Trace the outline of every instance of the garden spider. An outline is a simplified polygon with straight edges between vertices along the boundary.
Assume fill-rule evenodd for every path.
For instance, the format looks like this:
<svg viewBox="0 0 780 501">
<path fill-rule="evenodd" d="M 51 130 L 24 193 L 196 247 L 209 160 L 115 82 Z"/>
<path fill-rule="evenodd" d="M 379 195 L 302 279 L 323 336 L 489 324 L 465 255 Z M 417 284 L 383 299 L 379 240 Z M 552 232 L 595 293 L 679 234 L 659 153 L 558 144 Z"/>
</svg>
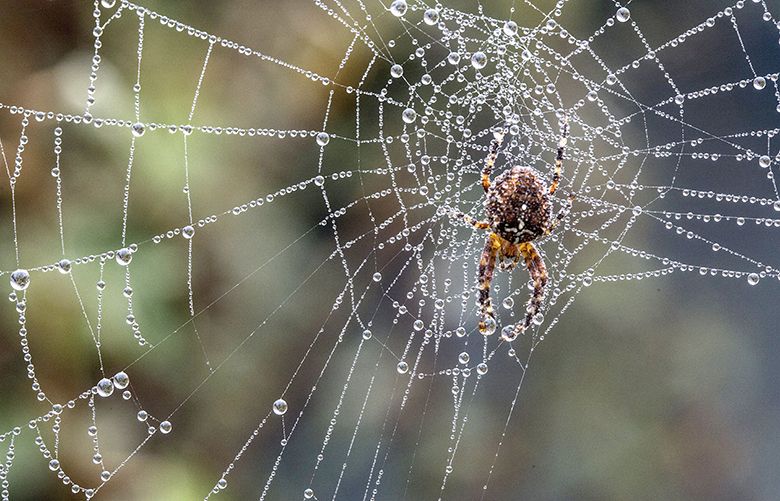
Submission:
<svg viewBox="0 0 780 501">
<path fill-rule="evenodd" d="M 481 176 L 481 183 L 486 193 L 485 205 L 487 221 L 480 221 L 461 213 L 462 217 L 475 228 L 490 230 L 479 263 L 478 282 L 479 330 L 486 335 L 492 334 L 496 328 L 495 316 L 490 297 L 490 288 L 497 257 L 500 261 L 500 270 L 512 270 L 522 257 L 533 281 L 533 292 L 527 306 L 525 320 L 516 324 L 508 340 L 514 339 L 528 328 L 540 310 L 548 277 L 546 266 L 533 241 L 550 234 L 569 213 L 575 196 L 570 193 L 565 207 L 553 219 L 551 196 L 556 192 L 560 180 L 564 150 L 568 136 L 568 122 L 564 119 L 551 184 L 549 189 L 536 171 L 529 167 L 515 166 L 499 175 L 491 182 L 490 178 L 505 132 L 495 132 Z"/>
</svg>

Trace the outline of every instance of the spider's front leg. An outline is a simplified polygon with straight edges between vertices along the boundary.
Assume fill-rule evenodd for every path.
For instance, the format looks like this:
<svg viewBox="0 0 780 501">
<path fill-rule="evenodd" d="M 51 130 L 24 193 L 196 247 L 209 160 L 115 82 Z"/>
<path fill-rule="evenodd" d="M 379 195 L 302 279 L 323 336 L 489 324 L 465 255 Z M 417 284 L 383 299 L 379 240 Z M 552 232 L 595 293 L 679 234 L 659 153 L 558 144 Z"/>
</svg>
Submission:
<svg viewBox="0 0 780 501">
<path fill-rule="evenodd" d="M 558 187 L 560 180 L 565 147 L 567 145 L 569 129 L 568 125 L 568 121 L 565 117 L 563 121 L 562 134 L 558 146 L 552 182 L 549 191 L 550 195 L 554 194 Z"/>
<path fill-rule="evenodd" d="M 494 138 L 491 142 L 489 150 L 481 176 L 481 183 L 485 192 L 487 192 L 491 184 L 490 177 L 498 155 L 498 151 L 501 145 L 505 135 L 505 132 L 503 131 L 494 133 Z"/>
<path fill-rule="evenodd" d="M 523 255 L 527 267 L 533 281 L 533 292 L 526 309 L 526 315 L 524 321 L 516 324 L 514 330 L 514 337 L 520 335 L 530 326 L 533 321 L 534 317 L 540 310 L 544 296 L 544 290 L 548 280 L 548 274 L 544 262 L 535 246 L 529 242 L 520 245 L 520 250 Z"/>
<path fill-rule="evenodd" d="M 500 237 L 494 233 L 490 233 L 486 240 L 485 246 L 480 258 L 478 274 L 478 298 L 477 302 L 480 312 L 479 331 L 484 334 L 492 334 L 495 330 L 496 326 L 495 317 L 490 296 L 490 288 L 495 268 L 496 258 L 501 246 Z"/>
<path fill-rule="evenodd" d="M 565 206 L 561 209 L 555 218 L 551 223 L 548 228 L 545 229 L 545 235 L 549 235 L 560 223 L 563 220 L 568 216 L 572 208 L 573 202 L 577 195 L 570 193 L 567 198 L 567 202 Z"/>
</svg>

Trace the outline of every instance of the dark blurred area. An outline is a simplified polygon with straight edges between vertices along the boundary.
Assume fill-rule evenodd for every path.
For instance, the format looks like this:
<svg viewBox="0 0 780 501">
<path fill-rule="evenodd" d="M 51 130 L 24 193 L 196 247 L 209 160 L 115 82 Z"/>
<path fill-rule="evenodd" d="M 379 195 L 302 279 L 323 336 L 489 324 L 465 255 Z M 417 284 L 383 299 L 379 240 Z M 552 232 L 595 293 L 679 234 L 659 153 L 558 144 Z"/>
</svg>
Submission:
<svg viewBox="0 0 780 501">
<path fill-rule="evenodd" d="M 469 419 L 443 494 L 441 488 L 453 432 L 452 377 L 415 380 L 403 405 L 408 381 L 394 370 L 410 329 L 402 322 L 396 327 L 391 297 L 376 291 L 351 290 L 335 242 L 323 196 L 313 184 L 236 217 L 222 212 L 317 176 L 320 150 L 312 137 L 278 138 L 193 133 L 187 140 L 189 184 L 194 220 L 218 214 L 218 222 L 195 230 L 192 260 L 196 320 L 188 321 L 188 242 L 180 237 L 153 244 L 150 238 L 187 223 L 183 136 L 157 129 L 137 140 L 129 200 L 128 241 L 142 244 L 130 267 L 135 315 L 154 350 L 138 346 L 126 321 L 125 270 L 107 261 L 102 312 L 102 352 L 105 375 L 124 370 L 130 375 L 134 400 L 100 399 L 97 404 L 101 454 L 113 470 L 147 436 L 146 425 L 136 420 L 137 405 L 162 420 L 175 410 L 172 433 L 154 435 L 100 491 L 95 499 L 200 499 L 210 491 L 255 429 L 261 429 L 231 472 L 219 499 L 258 499 L 272 470 L 274 479 L 265 499 L 300 499 L 312 476 L 317 499 L 329 499 L 339 483 L 338 499 L 358 500 L 377 487 L 377 499 L 480 499 L 499 441 L 502 446 L 484 499 L 643 499 L 772 500 L 780 494 L 780 341 L 776 333 L 779 281 L 768 277 L 752 287 L 745 280 L 680 273 L 634 281 L 598 282 L 582 292 L 535 351 L 517 396 L 521 373 L 504 349 L 498 351 L 476 394 L 461 404 Z M 85 1 L 5 1 L 0 1 L 0 103 L 78 115 L 83 113 L 93 50 L 93 4 Z M 347 64 L 334 76 L 354 35 L 311 1 L 158 1 L 142 5 L 176 20 L 251 47 L 281 61 L 357 87 L 374 54 L 359 43 Z M 321 130 L 332 85 L 327 87 L 281 65 L 216 46 L 208 62 L 192 124 L 225 127 Z M 73 258 L 121 248 L 122 200 L 132 134 L 125 128 L 63 124 L 61 160 L 65 254 Z M 52 402 L 66 403 L 102 378 L 95 346 L 70 279 L 56 272 L 34 273 L 27 295 L 27 337 L 38 377 Z M 378 136 L 377 104 L 366 100 L 357 113 L 354 96 L 337 89 L 326 126 L 332 135 L 321 164 L 331 208 L 359 205 L 338 223 L 340 244 L 375 230 L 371 218 L 384 219 L 399 211 L 393 200 L 362 205 L 368 194 L 391 187 L 387 178 L 367 173 L 331 181 L 333 172 L 387 168 L 380 146 L 350 143 L 359 116 L 362 140 Z M 717 28 L 658 54 L 666 71 L 685 92 L 752 77 L 739 44 L 743 43 L 757 74 L 779 71 L 778 4 L 767 1 L 775 21 L 763 22 L 759 5 L 749 1 L 739 13 L 741 42 L 723 19 Z M 22 425 L 8 479 L 11 499 L 71 499 L 70 489 L 49 470 L 26 423 L 52 408 L 36 400 L 21 353 L 15 304 L 3 300 L 0 319 L 0 434 Z M 146 122 L 186 124 L 209 43 L 147 19 L 141 68 L 141 119 Z M 56 262 L 61 256 L 53 165 L 53 119 L 28 125 L 22 176 L 14 191 L 20 260 L 27 269 Z M 137 15 L 126 11 L 105 31 L 92 115 L 132 120 L 138 29 Z M 762 152 L 768 139 L 750 137 L 751 131 L 780 127 L 773 82 L 759 95 L 739 100 L 719 96 L 686 105 L 685 122 L 718 135 L 747 134 L 733 141 Z M 729 4 L 712 0 L 630 2 L 631 14 L 652 47 L 660 46 Z M 678 184 L 702 190 L 774 197 L 764 171 L 744 162 L 707 163 L 685 156 Z M 83 401 L 63 414 L 58 459 L 73 480 L 84 486 L 99 485 L 100 468 L 92 463 L 89 409 Z M 379 253 L 370 237 L 344 251 L 355 284 L 367 283 L 378 269 L 384 284 L 398 277 L 394 292 L 412 290 L 419 275 L 403 271 L 400 245 Z M 671 234 L 656 222 L 634 227 L 627 244 L 686 263 L 719 266 L 708 245 Z M 767 265 L 776 266 L 778 228 L 690 225 L 692 229 Z M 617 8 L 611 1 L 567 1 L 561 23 L 576 37 L 588 38 Z M 521 26 L 540 23 L 539 13 L 554 10 L 554 1 L 476 3 L 463 0 L 447 6 L 504 19 L 513 4 Z M 0 184 L 0 271 L 16 269 L 9 183 L 4 172 Z M 655 103 L 673 95 L 655 65 L 655 72 L 627 74 L 625 84 L 640 103 Z M 627 64 L 647 51 L 627 27 L 625 44 L 597 40 L 592 47 L 612 68 Z M 99 267 L 94 263 L 74 267 L 72 276 L 94 328 Z M 20 135 L 20 116 L 0 109 L 0 133 L 5 157 L 12 163 Z M 381 3 L 368 4 L 377 32 L 394 36 L 402 29 Z M 639 182 L 650 185 L 669 183 L 668 164 L 650 159 Z M 373 340 L 356 352 L 363 329 L 352 318 L 352 293 L 361 300 L 360 314 L 372 321 Z M 708 213 L 706 201 L 670 196 L 659 209 Z M 680 139 L 661 119 L 647 124 L 651 145 Z M 382 88 L 390 66 L 380 59 L 364 79 L 366 89 Z M 638 120 L 625 128 L 626 143 L 641 150 L 645 130 Z M 283 424 L 269 411 L 282 393 L 290 407 Z M 440 355 L 454 360 L 462 349 L 453 336 Z M 756 216 L 754 205 L 732 205 L 729 215 Z M 642 270 L 629 260 L 607 264 L 622 273 Z M 460 262 L 436 271 L 463 281 Z M 431 215 L 432 208 L 410 212 L 411 225 Z M 587 248 L 579 259 L 590 264 L 604 253 Z M 382 485 L 371 467 L 380 457 Z M 315 469 L 327 433 L 325 460 Z M 348 2 L 345 8 L 358 14 L 361 4 Z M 481 344 L 466 347 L 478 358 Z M 296 425 L 294 439 L 279 445 Z M 51 449 L 51 426 L 44 435 Z"/>
</svg>

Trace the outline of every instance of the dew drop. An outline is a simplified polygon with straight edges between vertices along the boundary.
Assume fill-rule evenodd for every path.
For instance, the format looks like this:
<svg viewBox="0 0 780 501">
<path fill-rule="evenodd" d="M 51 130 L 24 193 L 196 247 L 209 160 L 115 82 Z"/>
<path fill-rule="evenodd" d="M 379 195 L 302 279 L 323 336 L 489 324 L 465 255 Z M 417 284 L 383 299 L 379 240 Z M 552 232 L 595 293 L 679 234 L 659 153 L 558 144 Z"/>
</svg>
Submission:
<svg viewBox="0 0 780 501">
<path fill-rule="evenodd" d="M 407 363 L 403 361 L 400 361 L 397 365 L 397 372 L 400 374 L 405 374 L 407 373 L 409 368 Z"/>
<path fill-rule="evenodd" d="M 67 259 L 61 259 L 57 264 L 58 271 L 63 274 L 67 274 L 71 271 L 72 265 L 71 261 Z"/>
<path fill-rule="evenodd" d="M 501 331 L 501 337 L 504 341 L 511 342 L 515 340 L 517 336 L 513 325 L 508 325 L 503 327 Z"/>
<path fill-rule="evenodd" d="M 314 178 L 314 184 L 319 187 L 321 187 L 323 186 L 325 182 L 325 178 L 323 176 L 319 175 Z"/>
<path fill-rule="evenodd" d="M 753 286 L 759 283 L 760 277 L 757 273 L 750 273 L 747 278 L 748 284 L 752 286 Z"/>
<path fill-rule="evenodd" d="M 487 373 L 488 372 L 488 368 L 487 364 L 483 362 L 477 365 L 477 372 L 479 375 L 483 375 Z"/>
<path fill-rule="evenodd" d="M 458 359 L 460 363 L 464 365 L 468 363 L 470 359 L 470 355 L 466 352 L 462 352 L 461 354 L 460 352 Z"/>
<path fill-rule="evenodd" d="M 426 10 L 423 15 L 423 19 L 425 23 L 430 26 L 437 24 L 439 17 L 439 12 L 435 9 L 431 8 Z"/>
<path fill-rule="evenodd" d="M 367 329 L 363 331 L 362 336 L 364 340 L 369 340 L 372 336 L 372 331 L 368 329 Z"/>
<path fill-rule="evenodd" d="M 305 489 L 303 494 L 305 499 L 312 499 L 314 496 L 314 491 L 310 488 L 306 488 L 308 489 Z"/>
<path fill-rule="evenodd" d="M 140 137 L 144 135 L 145 131 L 145 126 L 142 122 L 137 122 L 132 125 L 132 133 L 134 137 Z"/>
<path fill-rule="evenodd" d="M 27 289 L 29 285 L 30 281 L 30 277 L 28 271 L 24 269 L 18 269 L 11 273 L 10 278 L 10 283 L 12 288 L 16 290 L 21 291 Z"/>
<path fill-rule="evenodd" d="M 484 52 L 478 51 L 473 54 L 471 58 L 471 63 L 474 68 L 478 70 L 483 69 L 487 65 L 488 59 Z"/>
<path fill-rule="evenodd" d="M 107 378 L 102 378 L 96 386 L 98 395 L 105 398 L 111 396 L 114 390 L 114 386 L 112 381 Z"/>
<path fill-rule="evenodd" d="M 288 409 L 288 405 L 285 400 L 280 398 L 273 403 L 273 411 L 275 414 L 280 416 L 285 414 Z"/>
<path fill-rule="evenodd" d="M 514 299 L 511 297 L 506 297 L 502 302 L 502 306 L 506 309 L 512 309 L 514 305 Z"/>
<path fill-rule="evenodd" d="M 382 277 L 381 273 L 377 272 L 375 273 L 374 273 L 372 278 L 374 282 L 379 282 L 381 281 Z"/>
<path fill-rule="evenodd" d="M 170 421 L 166 420 L 165 420 L 160 423 L 159 428 L 161 433 L 165 434 L 169 434 L 172 430 L 172 425 Z"/>
<path fill-rule="evenodd" d="M 768 155 L 764 155 L 759 158 L 759 166 L 763 168 L 767 168 L 770 167 L 771 163 L 771 159 Z"/>
<path fill-rule="evenodd" d="M 518 27 L 516 23 L 516 22 L 510 20 L 505 22 L 503 27 L 503 31 L 505 35 L 510 36 L 514 36 L 516 35 L 518 31 Z"/>
<path fill-rule="evenodd" d="M 122 266 L 127 266 L 131 262 L 132 258 L 132 251 L 128 248 L 122 248 L 117 251 L 115 257 L 117 263 Z"/>
<path fill-rule="evenodd" d="M 410 124 L 414 122 L 416 120 L 417 114 L 415 110 L 411 108 L 406 108 L 402 113 L 402 118 L 405 123 Z"/>
<path fill-rule="evenodd" d="M 183 227 L 181 231 L 182 236 L 186 239 L 190 239 L 194 236 L 195 230 L 193 226 L 189 225 L 184 227 Z"/>
<path fill-rule="evenodd" d="M 406 0 L 394 0 L 390 6 L 390 12 L 396 17 L 402 17 L 406 13 L 408 6 Z"/>
<path fill-rule="evenodd" d="M 627 22 L 630 18 L 630 13 L 629 9 L 623 7 L 619 9 L 618 10 L 616 14 L 616 18 L 619 22 L 623 23 Z"/>
<path fill-rule="evenodd" d="M 324 132 L 319 132 L 316 137 L 316 141 L 319 146 L 324 146 L 328 144 L 330 139 L 330 137 L 328 133 Z"/>
<path fill-rule="evenodd" d="M 56 459 L 52 459 L 49 463 L 49 469 L 53 471 L 55 471 L 59 469 L 60 468 L 60 464 L 58 460 Z"/>
<path fill-rule="evenodd" d="M 494 334 L 497 326 L 495 320 L 491 317 L 486 317 L 484 320 L 484 329 L 482 329 L 482 335 L 488 336 Z"/>
<path fill-rule="evenodd" d="M 763 90 L 766 86 L 766 80 L 764 77 L 758 76 L 760 77 L 756 77 L 753 81 L 753 87 L 757 90 Z"/>
<path fill-rule="evenodd" d="M 121 372 L 116 373 L 113 378 L 113 382 L 114 386 L 118 389 L 124 389 L 128 386 L 130 381 L 128 375 L 123 371 L 119 371 Z"/>
<path fill-rule="evenodd" d="M 399 78 L 403 76 L 403 67 L 399 64 L 395 64 L 391 66 L 390 73 L 393 78 Z"/>
</svg>

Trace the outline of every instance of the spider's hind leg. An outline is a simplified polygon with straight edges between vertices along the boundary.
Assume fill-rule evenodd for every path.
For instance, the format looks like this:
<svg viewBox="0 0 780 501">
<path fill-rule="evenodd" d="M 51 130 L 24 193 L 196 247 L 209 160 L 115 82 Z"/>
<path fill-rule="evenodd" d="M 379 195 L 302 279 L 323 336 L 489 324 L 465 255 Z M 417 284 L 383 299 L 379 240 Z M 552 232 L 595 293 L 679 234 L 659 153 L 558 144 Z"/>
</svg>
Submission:
<svg viewBox="0 0 780 501">
<path fill-rule="evenodd" d="M 540 310 L 544 296 L 544 292 L 548 279 L 548 274 L 544 262 L 535 246 L 531 243 L 525 243 L 520 245 L 520 250 L 522 253 L 533 282 L 534 289 L 526 309 L 526 315 L 523 322 L 519 322 L 515 325 L 514 332 L 515 337 L 523 333 L 529 327 Z"/>
<path fill-rule="evenodd" d="M 494 272 L 497 255 L 501 247 L 500 238 L 495 233 L 491 233 L 487 238 L 479 263 L 478 278 L 478 303 L 480 316 L 479 329 L 483 334 L 490 333 L 496 329 L 495 316 L 490 295 L 490 288 Z"/>
</svg>

